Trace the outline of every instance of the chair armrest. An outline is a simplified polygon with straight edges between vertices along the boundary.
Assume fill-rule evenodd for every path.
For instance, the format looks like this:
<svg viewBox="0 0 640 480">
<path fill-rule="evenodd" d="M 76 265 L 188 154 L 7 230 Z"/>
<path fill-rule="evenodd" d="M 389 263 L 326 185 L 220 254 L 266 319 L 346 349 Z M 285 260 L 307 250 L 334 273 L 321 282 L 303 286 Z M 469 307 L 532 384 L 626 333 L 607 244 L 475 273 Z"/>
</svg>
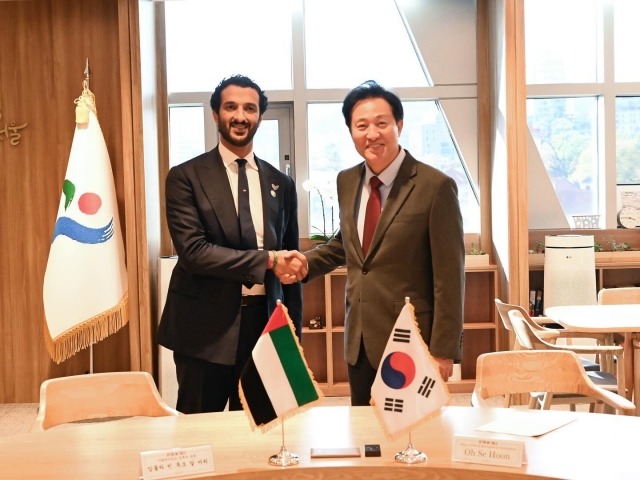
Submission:
<svg viewBox="0 0 640 480">
<path fill-rule="evenodd" d="M 585 338 L 592 339 L 596 340 L 600 342 L 606 342 L 608 335 L 606 334 L 587 332 L 578 332 L 567 330 L 559 330 L 557 334 L 559 336 L 556 338 Z"/>
<path fill-rule="evenodd" d="M 634 416 L 636 408 L 632 402 L 621 396 L 612 392 L 603 389 L 595 385 L 595 390 L 593 396 L 599 399 L 613 407 L 621 413 L 630 416 Z"/>
<path fill-rule="evenodd" d="M 605 354 L 622 355 L 623 351 L 623 347 L 619 346 L 585 346 L 563 345 L 556 345 L 550 344 L 548 347 L 549 350 L 566 350 L 571 351 L 577 354 Z"/>
<path fill-rule="evenodd" d="M 488 400 L 484 399 L 474 390 L 472 393 L 471 401 L 471 405 L 474 407 L 491 408 L 492 406 Z"/>
</svg>

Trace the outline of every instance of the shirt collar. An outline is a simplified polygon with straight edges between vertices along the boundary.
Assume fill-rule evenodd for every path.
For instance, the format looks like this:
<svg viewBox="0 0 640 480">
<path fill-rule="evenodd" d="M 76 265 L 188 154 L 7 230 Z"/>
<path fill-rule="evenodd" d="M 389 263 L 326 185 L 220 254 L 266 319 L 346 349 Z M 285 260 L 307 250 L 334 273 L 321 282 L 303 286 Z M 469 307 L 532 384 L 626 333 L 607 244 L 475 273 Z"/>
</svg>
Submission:
<svg viewBox="0 0 640 480">
<path fill-rule="evenodd" d="M 229 165 L 234 163 L 239 157 L 227 148 L 220 142 L 218 145 L 219 151 L 225 167 L 229 167 Z M 253 150 L 244 158 L 247 160 L 247 164 L 251 166 L 252 168 L 257 170 L 257 166 L 254 155 Z"/>
<path fill-rule="evenodd" d="M 385 187 L 390 187 L 393 183 L 397 175 L 401 165 L 406 155 L 405 150 L 400 146 L 400 151 L 394 160 L 377 176 Z M 365 161 L 365 177 L 364 179 L 365 185 L 369 184 L 371 177 L 376 176 L 374 172 L 369 167 Z"/>
</svg>

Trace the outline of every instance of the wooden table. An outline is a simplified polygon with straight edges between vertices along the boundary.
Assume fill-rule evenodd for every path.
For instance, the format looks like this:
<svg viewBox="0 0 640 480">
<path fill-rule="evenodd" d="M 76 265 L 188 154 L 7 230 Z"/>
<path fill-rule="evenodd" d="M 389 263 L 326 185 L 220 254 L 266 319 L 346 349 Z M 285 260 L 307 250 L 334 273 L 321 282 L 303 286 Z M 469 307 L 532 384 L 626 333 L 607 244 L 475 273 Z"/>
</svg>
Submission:
<svg viewBox="0 0 640 480">
<path fill-rule="evenodd" d="M 625 305 L 590 305 L 550 307 L 545 310 L 545 314 L 567 329 L 578 332 L 605 333 L 621 333 L 625 334 L 624 351 L 625 385 L 628 389 L 627 398 L 631 399 L 632 385 L 636 385 L 634 397 L 637 415 L 640 415 L 639 387 L 640 381 L 636 381 L 636 377 L 640 376 L 640 371 L 634 373 L 634 357 L 633 341 L 634 335 L 640 332 L 640 304 L 627 304 Z"/>
<path fill-rule="evenodd" d="M 285 421 L 286 448 L 300 456 L 300 466 L 285 468 L 272 467 L 267 464 L 268 456 L 279 452 L 282 432 L 279 427 L 264 434 L 251 431 L 244 411 L 154 418 L 133 418 L 101 423 L 57 427 L 47 431 L 0 438 L 0 479 L 89 479 L 100 478 L 135 479 L 141 475 L 140 452 L 208 444 L 212 445 L 216 475 L 253 480 L 281 478 L 411 479 L 426 478 L 444 479 L 569 478 L 640 478 L 640 465 L 637 461 L 638 437 L 623 439 L 618 432 L 640 432 L 640 418 L 597 414 L 561 412 L 576 416 L 576 421 L 538 438 L 521 437 L 484 433 L 485 437 L 525 439 L 528 464 L 520 468 L 499 467 L 451 462 L 452 438 L 454 434 L 479 435 L 475 428 L 514 413 L 501 408 L 446 407 L 441 415 L 420 426 L 412 435 L 413 445 L 428 454 L 428 464 L 407 466 L 394 462 L 394 454 L 407 446 L 407 438 L 392 442 L 386 440 L 371 407 L 345 407 L 333 406 L 313 408 Z M 362 446 L 372 443 L 380 443 L 382 456 L 378 458 L 310 459 L 310 447 L 323 447 Z M 558 411 L 530 411 L 533 416 L 558 415 Z M 598 455 L 589 455 L 595 447 Z"/>
</svg>

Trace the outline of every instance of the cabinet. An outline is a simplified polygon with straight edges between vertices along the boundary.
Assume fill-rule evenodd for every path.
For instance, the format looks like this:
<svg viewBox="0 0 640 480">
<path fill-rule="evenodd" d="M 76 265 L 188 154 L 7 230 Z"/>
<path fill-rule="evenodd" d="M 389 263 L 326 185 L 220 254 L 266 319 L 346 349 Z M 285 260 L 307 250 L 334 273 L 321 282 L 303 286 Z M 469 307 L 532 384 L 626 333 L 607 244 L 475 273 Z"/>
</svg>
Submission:
<svg viewBox="0 0 640 480">
<path fill-rule="evenodd" d="M 349 395 L 347 368 L 344 358 L 344 329 L 345 315 L 344 302 L 346 279 L 346 268 L 340 268 L 322 278 L 316 279 L 303 285 L 304 302 L 302 344 L 307 362 L 323 392 L 328 396 L 340 396 Z M 481 354 L 498 350 L 498 328 L 494 303 L 497 291 L 497 268 L 494 264 L 483 266 L 467 266 L 464 311 L 464 353 L 461 365 L 461 381 L 449 382 L 450 393 L 467 393 L 472 391 L 475 383 L 476 359 Z M 309 321 L 319 316 L 324 324 L 322 329 L 309 329 Z"/>
<path fill-rule="evenodd" d="M 640 251 L 630 251 L 616 252 L 607 251 L 595 253 L 595 263 L 596 289 L 619 287 L 640 286 Z M 616 229 L 602 230 L 574 229 L 572 230 L 530 230 L 529 235 L 529 248 L 533 250 L 537 242 L 545 239 L 546 235 L 577 234 L 586 234 L 593 235 L 595 241 L 600 243 L 603 247 L 608 248 L 607 242 L 614 238 L 619 243 L 626 243 L 633 247 L 639 247 L 640 231 L 636 229 Z M 529 280 L 530 290 L 542 289 L 544 285 L 544 254 L 529 254 Z"/>
</svg>

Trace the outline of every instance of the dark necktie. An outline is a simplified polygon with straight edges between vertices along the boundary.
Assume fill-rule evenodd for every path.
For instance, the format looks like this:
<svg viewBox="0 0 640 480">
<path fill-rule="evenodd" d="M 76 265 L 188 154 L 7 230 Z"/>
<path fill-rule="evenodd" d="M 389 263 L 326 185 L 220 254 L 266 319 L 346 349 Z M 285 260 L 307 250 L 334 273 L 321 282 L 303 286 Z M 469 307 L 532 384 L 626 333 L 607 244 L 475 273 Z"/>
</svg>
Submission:
<svg viewBox="0 0 640 480">
<path fill-rule="evenodd" d="M 249 195 L 249 186 L 246 171 L 247 159 L 237 159 L 238 167 L 238 217 L 241 235 L 241 240 L 243 249 L 248 250 L 258 250 L 256 233 L 251 214 Z"/>
<path fill-rule="evenodd" d="M 364 254 L 366 256 L 380 216 L 381 208 L 381 197 L 379 187 L 383 184 L 377 176 L 373 176 L 370 180 L 371 192 L 367 203 L 366 210 L 362 245 Z"/>
<path fill-rule="evenodd" d="M 253 222 L 250 209 L 249 190 L 248 180 L 246 172 L 246 167 L 247 159 L 236 159 L 238 166 L 238 219 L 240 228 L 242 249 L 247 250 L 257 250 L 258 248 L 255 228 Z M 254 285 L 251 283 L 243 283 L 248 289 Z"/>
</svg>

